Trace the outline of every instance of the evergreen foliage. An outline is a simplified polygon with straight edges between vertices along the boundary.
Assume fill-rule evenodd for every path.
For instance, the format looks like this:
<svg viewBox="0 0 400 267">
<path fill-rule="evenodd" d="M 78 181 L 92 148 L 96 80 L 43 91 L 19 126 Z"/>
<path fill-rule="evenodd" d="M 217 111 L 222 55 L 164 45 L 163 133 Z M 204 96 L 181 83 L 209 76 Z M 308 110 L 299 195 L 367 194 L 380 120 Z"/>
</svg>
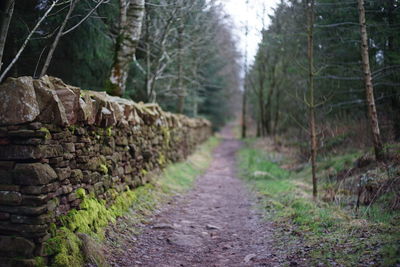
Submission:
<svg viewBox="0 0 400 267">
<path fill-rule="evenodd" d="M 212 120 L 217 128 L 232 114 L 229 104 L 238 93 L 240 67 L 238 61 L 239 56 L 235 46 L 229 24 L 225 18 L 222 9 L 213 1 L 156 0 L 146 4 L 146 17 L 143 23 L 142 35 L 136 54 L 136 59 L 131 62 L 125 97 L 144 102 L 156 102 L 168 111 L 179 112 L 178 105 L 179 96 L 184 96 L 184 106 L 183 113 L 190 116 L 204 116 Z M 91 16 L 75 29 L 61 38 L 46 74 L 59 77 L 67 83 L 86 89 L 103 91 L 107 86 L 107 81 L 114 58 L 114 48 L 118 45 L 119 1 L 109 0 L 100 5 Z M 38 77 L 51 43 L 68 10 L 69 1 L 60 1 L 36 32 L 17 62 L 7 76 L 22 76 L 26 75 Z M 16 1 L 14 12 L 6 42 L 5 53 L 3 60 L 6 66 L 11 61 L 31 29 L 53 1 L 49 0 L 36 0 L 34 1 Z M 66 29 L 73 27 L 96 5 L 97 1 L 83 0 L 78 3 L 66 25 Z M 154 97 L 150 95 L 147 88 L 149 78 L 153 77 Z"/>
<path fill-rule="evenodd" d="M 251 100 L 254 118 L 260 120 L 259 87 L 258 79 L 260 75 L 266 76 L 263 91 L 267 122 L 267 127 L 272 128 L 276 127 L 280 133 L 295 130 L 305 137 L 307 133 L 307 107 L 304 100 L 307 95 L 307 62 L 306 1 L 289 0 L 280 2 L 271 18 L 271 25 L 262 32 L 263 36 L 254 63 L 249 72 L 247 81 L 252 89 Z M 315 84 L 316 102 L 320 104 L 317 108 L 317 121 L 351 120 L 356 121 L 366 117 L 366 106 L 360 52 L 360 37 L 358 20 L 357 1 L 323 0 L 315 0 L 315 9 L 314 40 Z M 399 6 L 400 2 L 396 0 L 385 1 L 377 0 L 370 0 L 365 2 L 369 41 L 369 52 L 379 118 L 382 120 L 382 130 L 385 140 L 398 139 L 400 136 L 398 115 L 400 111 L 400 92 L 396 89 L 399 85 L 400 71 L 398 46 L 400 39 L 400 33 L 398 24 L 400 12 Z M 260 72 L 260 64 L 266 65 L 266 72 Z"/>
</svg>

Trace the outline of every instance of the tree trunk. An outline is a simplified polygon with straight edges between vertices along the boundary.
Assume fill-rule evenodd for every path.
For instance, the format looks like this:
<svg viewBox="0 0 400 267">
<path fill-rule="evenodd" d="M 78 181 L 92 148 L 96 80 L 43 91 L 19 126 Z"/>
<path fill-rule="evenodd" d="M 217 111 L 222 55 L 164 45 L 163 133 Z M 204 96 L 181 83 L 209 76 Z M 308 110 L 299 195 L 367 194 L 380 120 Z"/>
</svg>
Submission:
<svg viewBox="0 0 400 267">
<path fill-rule="evenodd" d="M 256 137 L 261 137 L 261 122 L 259 118 L 258 118 L 256 122 L 257 126 L 256 124 L 257 127 L 256 128 Z"/>
<path fill-rule="evenodd" d="M 45 60 L 45 62 L 41 71 L 40 76 L 41 77 L 45 75 L 47 71 L 54 53 L 57 46 L 61 37 L 62 37 L 64 29 L 69 19 L 79 0 L 73 0 L 70 2 L 70 6 L 68 11 L 62 23 L 52 44 Z"/>
<path fill-rule="evenodd" d="M 317 186 L 316 167 L 317 145 L 316 131 L 315 112 L 314 87 L 314 77 L 313 38 L 314 16 L 314 0 L 307 0 L 308 16 L 308 27 L 307 31 L 308 47 L 308 71 L 309 77 L 308 81 L 309 87 L 309 109 L 310 139 L 310 143 L 311 161 L 312 173 L 313 195 L 314 201 L 317 197 L 318 191 Z"/>
<path fill-rule="evenodd" d="M 276 84 L 275 79 L 274 77 L 272 80 L 272 82 L 270 88 L 270 90 L 267 97 L 267 101 L 265 105 L 265 113 L 264 117 L 265 121 L 265 130 L 268 135 L 271 134 L 272 115 L 272 99 Z"/>
<path fill-rule="evenodd" d="M 144 0 L 120 0 L 120 17 L 119 32 L 115 46 L 115 55 L 109 79 L 107 82 L 106 89 L 111 95 L 122 96 L 125 92 L 130 63 L 134 60 L 137 45 L 139 41 L 140 37 L 145 7 L 144 6 Z"/>
<path fill-rule="evenodd" d="M 280 102 L 280 97 L 281 89 L 280 91 L 278 87 L 276 98 L 276 108 L 274 120 L 272 132 L 273 136 L 276 136 L 277 132 L 278 125 L 279 119 Z"/>
<path fill-rule="evenodd" d="M 265 122 L 264 121 L 265 131 L 268 135 L 271 134 L 272 114 L 272 98 L 275 90 L 276 84 L 276 78 L 275 74 L 276 68 L 276 64 L 274 64 L 272 65 L 271 76 L 271 83 L 269 92 L 267 96 L 267 101 L 265 105 L 265 114 L 264 116 Z"/>
<path fill-rule="evenodd" d="M 364 81 L 366 93 L 366 97 L 368 108 L 368 114 L 370 123 L 370 127 L 372 134 L 376 160 L 381 161 L 384 159 L 384 155 L 382 143 L 380 133 L 379 125 L 375 103 L 374 97 L 374 93 L 372 81 L 372 77 L 370 68 L 368 48 L 368 40 L 365 15 L 364 0 L 358 0 L 359 20 L 360 25 L 361 43 L 361 48 L 362 64 L 364 75 Z"/>
<path fill-rule="evenodd" d="M 144 90 L 145 89 L 147 100 L 147 102 L 150 102 L 152 95 L 150 82 L 151 80 L 151 67 L 150 40 L 149 36 L 150 32 L 149 30 L 150 24 L 150 17 L 148 13 L 149 12 L 145 12 L 145 51 L 146 67 L 145 86 Z"/>
<path fill-rule="evenodd" d="M 3 54 L 7 36 L 8 32 L 9 25 L 12 18 L 15 2 L 14 0 L 6 0 L 5 2 L 1 4 L 1 12 L 2 16 L 0 28 L 0 71 L 3 64 L 2 57 L 3 59 Z"/>
<path fill-rule="evenodd" d="M 261 57 L 259 64 L 259 74 L 258 72 L 259 84 L 258 98 L 259 106 L 259 120 L 261 125 L 260 130 L 260 132 L 261 136 L 265 137 L 266 136 L 265 127 L 265 115 L 264 96 L 264 83 L 265 71 L 263 59 Z"/>
<path fill-rule="evenodd" d="M 241 134 L 242 132 L 242 138 L 246 138 L 246 130 L 247 132 L 246 125 L 246 114 L 247 94 L 247 88 L 246 90 L 247 85 L 245 80 L 244 86 L 244 90 L 242 98 L 242 129 Z"/>
<path fill-rule="evenodd" d="M 180 9 L 179 11 L 180 15 L 180 19 L 178 29 L 178 52 L 177 56 L 178 66 L 178 113 L 183 114 L 184 112 L 185 95 L 186 93 L 184 88 L 183 87 L 183 78 L 182 80 L 183 72 L 183 66 L 182 62 L 183 48 L 182 42 L 183 36 L 184 26 L 182 23 L 182 13 Z"/>
</svg>

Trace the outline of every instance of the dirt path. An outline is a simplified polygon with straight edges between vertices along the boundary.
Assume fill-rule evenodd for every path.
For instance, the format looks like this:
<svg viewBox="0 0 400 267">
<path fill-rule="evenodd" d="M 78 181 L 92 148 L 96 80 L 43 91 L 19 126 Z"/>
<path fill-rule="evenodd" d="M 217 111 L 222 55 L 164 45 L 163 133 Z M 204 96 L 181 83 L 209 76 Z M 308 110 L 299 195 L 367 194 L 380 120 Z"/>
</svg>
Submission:
<svg viewBox="0 0 400 267">
<path fill-rule="evenodd" d="M 193 190 L 181 197 L 171 205 L 167 206 L 158 214 L 154 216 L 149 224 L 143 227 L 132 248 L 132 242 L 128 243 L 124 253 L 112 259 L 112 266 L 155 266 L 159 267 L 176 266 L 275 266 L 274 258 L 271 254 L 271 226 L 261 220 L 260 216 L 254 209 L 249 193 L 242 182 L 236 177 L 235 162 L 235 153 L 241 144 L 226 130 L 223 134 L 224 138 L 221 144 L 214 152 L 214 159 L 209 169 L 203 176 L 199 177 Z"/>
</svg>

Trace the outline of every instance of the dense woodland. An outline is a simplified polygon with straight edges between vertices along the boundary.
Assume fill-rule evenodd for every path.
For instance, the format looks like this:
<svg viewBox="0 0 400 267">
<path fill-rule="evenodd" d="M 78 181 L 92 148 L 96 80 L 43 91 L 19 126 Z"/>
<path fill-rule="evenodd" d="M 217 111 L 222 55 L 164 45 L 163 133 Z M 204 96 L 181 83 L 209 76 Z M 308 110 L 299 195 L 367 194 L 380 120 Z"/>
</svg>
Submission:
<svg viewBox="0 0 400 267">
<path fill-rule="evenodd" d="M 271 16 L 271 25 L 262 30 L 262 38 L 255 60 L 247 76 L 247 85 L 253 116 L 257 122 L 257 136 L 273 135 L 294 130 L 293 135 L 298 135 L 300 139 L 305 136 L 308 120 L 308 111 L 310 104 L 308 52 L 307 38 L 310 33 L 310 27 L 308 23 L 309 12 L 313 12 L 313 64 L 312 68 L 316 118 L 319 129 L 320 143 L 323 144 L 332 134 L 345 136 L 350 132 L 362 139 L 368 130 L 354 129 L 367 119 L 365 90 L 360 47 L 361 45 L 359 15 L 357 1 L 318 1 L 314 3 L 313 11 L 310 11 L 311 1 L 281 1 Z M 399 22 L 399 2 L 395 0 L 365 0 L 370 66 L 383 142 L 399 141 L 400 135 L 399 115 L 400 111 L 399 83 L 400 75 L 400 64 L 399 43 L 400 39 Z"/>
<path fill-rule="evenodd" d="M 241 125 L 234 129 L 245 140 L 240 144 L 230 136 L 223 144 L 228 152 L 230 168 L 253 186 L 267 218 L 274 221 L 274 243 L 281 246 L 282 265 L 297 266 L 298 261 L 309 266 L 398 266 L 400 262 L 400 145 L 400 0 L 281 0 L 269 17 L 270 23 L 261 30 L 261 38 L 254 61 L 239 51 L 231 20 L 218 0 L 153 0 L 48 0 L 26 1 L 4 0 L 0 5 L 2 15 L 0 23 L 0 84 L 9 77 L 30 76 L 37 78 L 46 75 L 56 76 L 73 85 L 143 102 L 157 103 L 165 110 L 194 117 L 205 117 L 212 121 L 214 130 L 219 129 L 242 112 Z M 261 20 L 265 23 L 266 12 L 261 10 Z M 232 158 L 237 151 L 237 160 Z"/>
<path fill-rule="evenodd" d="M 263 173 L 253 172 L 253 178 L 258 188 L 279 204 L 267 202 L 267 209 L 284 210 L 287 214 L 279 215 L 303 229 L 300 239 L 316 250 L 312 253 L 317 261 L 323 259 L 329 267 L 334 262 L 349 266 L 358 266 L 398 266 L 399 245 L 398 224 L 400 201 L 399 141 L 400 137 L 400 2 L 396 0 L 361 0 L 353 1 L 319 0 L 286 0 L 279 3 L 270 17 L 272 23 L 262 29 L 262 40 L 259 45 L 255 60 L 246 74 L 243 104 L 247 108 L 243 110 L 242 136 L 270 137 L 274 149 L 264 149 L 273 154 L 266 155 L 267 160 L 257 160 L 261 145 L 256 142 L 255 149 L 243 152 L 242 158 L 246 167 L 254 170 L 264 170 L 264 178 L 290 177 L 291 181 L 284 182 L 256 180 Z M 276 163 L 294 172 L 287 174 L 271 163 Z M 365 227 L 356 228 L 352 223 L 361 218 Z M 311 204 L 306 199 L 312 195 L 318 205 Z M 329 225 L 329 220 L 341 222 L 342 226 Z M 356 232 L 360 230 L 368 232 L 368 239 Z M 338 251 L 348 249 L 354 258 Z M 330 206 L 318 204 L 321 199 Z M 292 196 L 282 196 L 285 192 Z M 325 240 L 319 245 L 317 240 Z"/>
<path fill-rule="evenodd" d="M 129 21 L 129 11 L 123 1 L 112 0 L 34 1 L 10 1 L 1 2 L 3 14 L 9 15 L 3 17 L 1 47 L 5 44 L 2 58 L 1 79 L 26 75 L 37 77 L 48 75 L 59 77 L 68 83 L 87 89 L 103 91 L 118 95 L 122 95 L 135 101 L 156 102 L 167 110 L 186 114 L 192 116 L 203 116 L 212 120 L 217 128 L 223 124 L 230 115 L 229 103 L 238 96 L 239 78 L 239 55 L 222 8 L 213 1 L 192 1 L 172 0 L 151 1 L 144 4 L 138 39 L 129 55 L 118 52 L 124 42 L 122 37 L 128 35 L 123 24 Z M 111 69 L 119 64 L 128 71 L 124 83 L 124 92 L 114 92 L 110 80 Z M 18 55 L 17 60 L 5 74 L 5 70 Z M 8 33 L 5 25 L 10 17 Z M 17 54 L 22 47 L 22 53 Z"/>
</svg>

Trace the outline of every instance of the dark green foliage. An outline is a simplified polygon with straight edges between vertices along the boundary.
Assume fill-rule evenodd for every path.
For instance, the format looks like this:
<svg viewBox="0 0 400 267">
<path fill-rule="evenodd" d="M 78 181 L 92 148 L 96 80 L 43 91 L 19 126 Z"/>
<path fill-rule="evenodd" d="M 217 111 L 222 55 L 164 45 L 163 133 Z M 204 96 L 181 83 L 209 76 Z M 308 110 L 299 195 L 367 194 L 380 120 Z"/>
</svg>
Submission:
<svg viewBox="0 0 400 267">
<path fill-rule="evenodd" d="M 88 89 L 101 90 L 104 85 L 104 79 L 102 77 L 107 76 L 112 60 L 112 40 L 108 35 L 108 27 L 101 18 L 90 17 L 76 29 L 62 37 L 48 70 L 48 74 L 62 78 L 65 82 Z M 15 66 L 10 73 L 11 76 L 21 76 L 26 75 L 35 76 L 39 75 L 43 62 L 49 47 L 54 37 L 54 33 L 64 18 L 67 7 L 63 5 L 53 12 L 55 15 L 50 16 L 43 24 L 30 42 Z M 30 30 L 47 7 L 49 1 L 17 1 L 7 40 L 5 54 L 5 64 L 12 60 L 16 51 L 22 43 Z M 66 30 L 78 23 L 82 18 L 94 4 L 89 1 L 80 1 L 76 8 L 72 18 L 68 21 Z M 106 16 L 115 17 L 117 5 L 111 2 L 110 4 L 101 6 L 97 11 L 96 16 Z"/>
<path fill-rule="evenodd" d="M 366 111 L 365 94 L 361 64 L 359 24 L 358 20 L 357 1 L 323 0 L 316 0 L 315 9 L 314 50 L 315 70 L 315 84 L 316 102 L 322 104 L 317 107 L 317 123 L 344 119 L 359 123 Z M 304 139 L 308 134 L 300 125 L 307 129 L 307 106 L 304 102 L 304 97 L 307 93 L 306 42 L 307 38 L 306 31 L 305 1 L 293 1 L 280 2 L 271 19 L 271 25 L 263 31 L 263 39 L 260 45 L 256 60 L 249 73 L 249 78 L 256 82 L 260 74 L 259 67 L 262 61 L 267 66 L 266 75 L 266 82 L 263 89 L 266 102 L 274 79 L 279 81 L 272 96 L 271 101 L 276 104 L 269 105 L 270 118 L 268 123 L 274 128 L 275 114 L 279 114 L 277 127 L 280 132 L 284 132 L 291 128 L 299 128 Z M 370 42 L 370 57 L 376 101 L 384 140 L 398 139 L 400 132 L 398 116 L 400 109 L 400 91 L 395 89 L 400 85 L 399 49 L 400 35 L 398 23 L 400 14 L 399 1 L 395 0 L 386 1 L 366 0 L 368 35 Z M 258 114 L 257 96 L 253 95 L 251 99 L 255 106 L 254 115 Z M 254 86 L 257 90 L 260 86 L 254 81 Z M 270 73 L 276 68 L 274 76 Z"/>
<path fill-rule="evenodd" d="M 132 60 L 125 96 L 134 100 L 146 102 L 154 100 L 165 109 L 174 112 L 178 111 L 177 107 L 179 91 L 178 77 L 179 63 L 182 67 L 181 80 L 185 98 L 184 113 L 190 116 L 203 116 L 211 119 L 216 127 L 222 125 L 232 112 L 229 108 L 233 97 L 238 93 L 240 68 L 237 62 L 238 56 L 229 27 L 224 21 L 221 8 L 206 1 L 158 0 L 146 5 L 146 20 L 143 27 L 142 35 L 136 55 L 137 62 Z M 112 90 L 107 83 L 116 45 L 118 46 L 119 1 L 111 0 L 104 3 L 85 21 L 73 31 L 61 37 L 46 74 L 59 77 L 67 83 L 91 90 Z M 68 10 L 68 3 L 64 3 L 55 8 L 33 36 L 18 61 L 8 74 L 10 76 L 38 76 L 55 35 Z M 33 1 L 16 1 L 14 12 L 7 39 L 4 59 L 5 67 L 12 60 L 31 29 L 51 4 L 51 0 L 37 0 Z M 80 0 L 64 30 L 69 29 L 76 24 L 97 4 L 94 0 Z M 151 74 L 158 73 L 153 86 L 157 96 L 153 99 L 149 96 L 146 87 L 148 75 L 147 70 Z M 183 27 L 181 58 L 178 63 L 178 27 Z M 149 67 L 147 63 L 146 52 L 149 52 Z M 157 61 L 161 61 L 161 66 L 157 66 Z"/>
</svg>

